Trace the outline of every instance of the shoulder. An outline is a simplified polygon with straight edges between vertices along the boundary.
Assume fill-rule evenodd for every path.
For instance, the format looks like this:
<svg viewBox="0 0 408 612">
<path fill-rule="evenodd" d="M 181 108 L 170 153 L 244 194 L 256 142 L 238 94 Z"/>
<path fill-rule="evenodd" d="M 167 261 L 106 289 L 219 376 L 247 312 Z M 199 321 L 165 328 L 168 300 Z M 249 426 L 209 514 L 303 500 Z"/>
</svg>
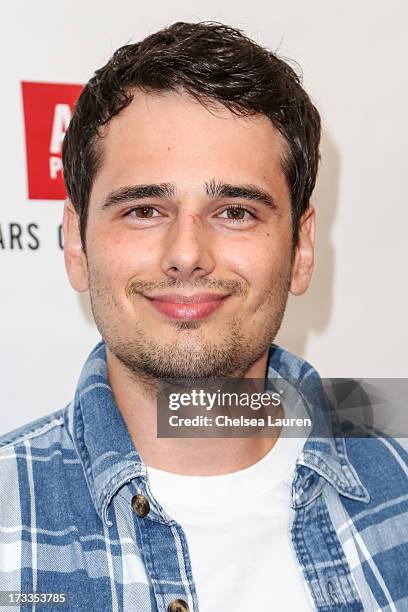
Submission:
<svg viewBox="0 0 408 612">
<path fill-rule="evenodd" d="M 69 405 L 67 407 L 31 421 L 0 436 L 0 487 L 13 480 L 19 480 L 28 473 L 34 473 L 41 480 L 48 478 L 57 478 L 58 470 L 57 465 L 77 457 L 76 449 L 68 429 L 68 413 Z"/>
<path fill-rule="evenodd" d="M 68 407 L 36 419 L 0 436 L 0 489 L 3 493 L 0 505 L 0 528 L 15 529 L 17 516 L 27 525 L 31 504 L 35 503 L 45 517 L 48 500 L 56 498 L 62 499 L 67 482 L 80 463 L 76 449 L 68 429 Z"/>
<path fill-rule="evenodd" d="M 43 443 L 48 440 L 51 442 L 55 435 L 60 433 L 60 429 L 65 427 L 65 414 L 66 408 L 54 412 L 46 415 L 26 423 L 19 427 L 1 435 L 0 436 L 0 454 L 4 455 L 9 451 L 16 447 L 24 444 L 29 441 L 33 443 L 39 442 Z"/>
</svg>

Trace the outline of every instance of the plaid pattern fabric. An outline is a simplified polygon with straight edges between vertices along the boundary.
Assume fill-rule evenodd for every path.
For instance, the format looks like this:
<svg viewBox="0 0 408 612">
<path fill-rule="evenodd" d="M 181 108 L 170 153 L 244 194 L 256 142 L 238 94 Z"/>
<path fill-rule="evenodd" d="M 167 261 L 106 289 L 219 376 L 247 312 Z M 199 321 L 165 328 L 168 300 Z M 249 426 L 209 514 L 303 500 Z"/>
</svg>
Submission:
<svg viewBox="0 0 408 612">
<path fill-rule="evenodd" d="M 199 609 L 185 535 L 181 527 L 167 515 L 150 491 L 145 467 L 134 446 L 108 383 L 105 347 L 102 341 L 95 347 L 84 366 L 73 402 L 64 409 L 27 424 L 0 437 L 0 589 L 40 593 L 67 592 L 69 610 L 166 612 L 172 600 L 183 599 L 194 612 Z M 408 610 L 408 502 L 407 453 L 398 440 L 381 437 L 343 439 L 317 436 L 311 432 L 297 461 L 292 488 L 292 503 L 295 516 L 290 537 L 315 609 L 319 611 Z M 303 393 L 309 380 L 319 380 L 316 371 L 306 362 L 273 344 L 269 353 L 268 376 L 298 381 L 298 392 Z M 132 510 L 132 497 L 139 492 L 150 502 L 150 511 L 142 518 Z M 51 610 L 40 603 L 0 608 L 4 610 Z M 322 409 L 317 398 L 305 395 L 317 419 Z M 271 581 L 271 602 L 274 587 Z"/>
</svg>

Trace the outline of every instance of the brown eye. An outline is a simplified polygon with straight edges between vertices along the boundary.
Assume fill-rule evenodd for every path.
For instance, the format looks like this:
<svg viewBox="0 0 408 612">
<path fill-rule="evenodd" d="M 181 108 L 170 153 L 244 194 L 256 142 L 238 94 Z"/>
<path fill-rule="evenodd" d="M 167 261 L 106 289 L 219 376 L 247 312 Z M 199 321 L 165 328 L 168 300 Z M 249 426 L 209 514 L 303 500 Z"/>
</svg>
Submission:
<svg viewBox="0 0 408 612">
<path fill-rule="evenodd" d="M 248 212 L 244 209 L 239 207 L 233 207 L 235 208 L 231 208 L 227 209 L 227 212 L 228 218 L 233 219 L 240 220 L 245 218 L 245 212 Z"/>
<path fill-rule="evenodd" d="M 136 217 L 141 218 L 149 218 L 153 217 L 153 210 L 155 210 L 151 207 L 138 207 L 133 210 L 133 213 L 134 211 Z"/>
<path fill-rule="evenodd" d="M 235 205 L 229 206 L 222 211 L 221 218 L 230 220 L 234 222 L 238 222 L 243 223 L 250 221 L 254 219 L 254 215 L 251 211 L 244 207 L 239 205 Z"/>
</svg>

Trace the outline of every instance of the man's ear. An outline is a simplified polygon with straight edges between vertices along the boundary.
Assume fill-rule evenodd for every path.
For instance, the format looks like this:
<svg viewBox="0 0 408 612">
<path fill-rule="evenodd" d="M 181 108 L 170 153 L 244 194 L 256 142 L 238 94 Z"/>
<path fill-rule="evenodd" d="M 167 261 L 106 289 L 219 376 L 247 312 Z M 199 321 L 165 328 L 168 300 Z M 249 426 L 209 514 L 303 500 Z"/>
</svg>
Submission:
<svg viewBox="0 0 408 612">
<path fill-rule="evenodd" d="M 310 202 L 308 207 L 302 216 L 300 220 L 298 232 L 298 241 L 296 246 L 292 271 L 292 277 L 290 291 L 293 295 L 301 295 L 306 291 L 310 283 L 312 277 L 314 262 L 315 226 L 315 210 Z"/>
<path fill-rule="evenodd" d="M 88 288 L 88 278 L 87 261 L 86 256 L 82 247 L 82 243 L 80 233 L 79 216 L 75 210 L 69 199 L 64 204 L 63 225 L 64 249 L 64 256 L 65 264 L 69 279 L 72 286 L 77 292 L 85 292 Z"/>
</svg>

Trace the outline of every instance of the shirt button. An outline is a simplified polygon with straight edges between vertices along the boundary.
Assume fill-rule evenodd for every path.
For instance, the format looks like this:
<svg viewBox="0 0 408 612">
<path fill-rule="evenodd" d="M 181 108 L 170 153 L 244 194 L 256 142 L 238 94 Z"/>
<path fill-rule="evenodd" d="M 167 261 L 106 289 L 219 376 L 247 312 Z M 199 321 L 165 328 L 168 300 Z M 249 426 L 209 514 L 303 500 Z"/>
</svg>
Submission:
<svg viewBox="0 0 408 612">
<path fill-rule="evenodd" d="M 189 608 L 188 603 L 181 599 L 174 599 L 168 606 L 167 611 L 170 612 L 189 612 Z"/>
<path fill-rule="evenodd" d="M 138 495 L 133 496 L 131 502 L 132 508 L 135 513 L 139 516 L 143 518 L 149 513 L 150 509 L 150 505 L 148 500 L 145 496 L 141 494 L 136 494 Z"/>
</svg>

